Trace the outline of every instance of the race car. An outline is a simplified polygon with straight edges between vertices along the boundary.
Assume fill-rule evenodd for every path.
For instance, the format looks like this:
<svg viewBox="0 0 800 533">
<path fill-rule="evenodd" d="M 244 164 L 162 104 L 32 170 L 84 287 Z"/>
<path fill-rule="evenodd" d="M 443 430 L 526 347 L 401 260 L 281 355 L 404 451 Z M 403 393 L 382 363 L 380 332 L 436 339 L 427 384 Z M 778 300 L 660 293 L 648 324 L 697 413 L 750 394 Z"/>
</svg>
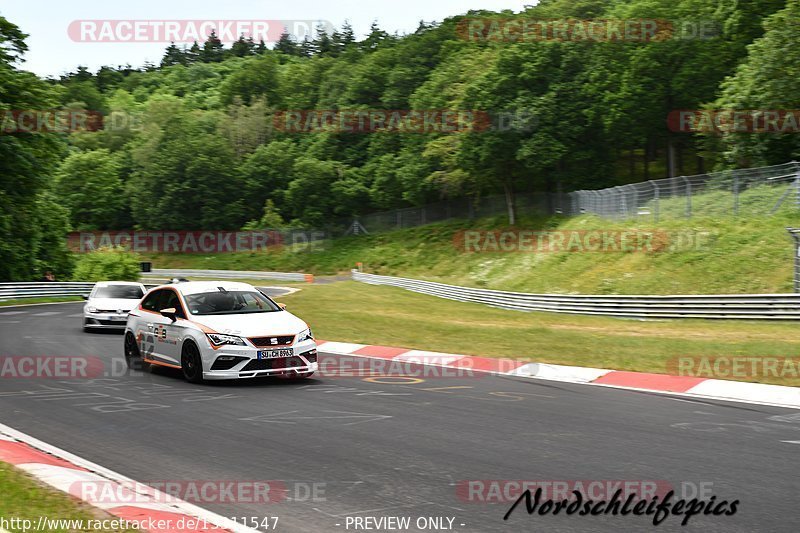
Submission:
<svg viewBox="0 0 800 533">
<path fill-rule="evenodd" d="M 181 369 L 186 380 L 195 384 L 203 381 L 274 376 L 306 378 L 318 370 L 316 344 L 311 330 L 307 324 L 253 286 L 245 283 L 221 281 L 204 281 L 165 285 L 151 289 L 128 316 L 124 341 L 124 353 L 129 369 L 147 370 L 153 365 Z"/>
<path fill-rule="evenodd" d="M 86 301 L 83 312 L 83 326 L 85 332 L 96 329 L 116 329 L 121 330 L 126 327 L 128 311 L 136 307 L 146 290 L 143 284 L 135 282 L 98 282 L 93 288 L 90 294 L 85 297 Z"/>
</svg>

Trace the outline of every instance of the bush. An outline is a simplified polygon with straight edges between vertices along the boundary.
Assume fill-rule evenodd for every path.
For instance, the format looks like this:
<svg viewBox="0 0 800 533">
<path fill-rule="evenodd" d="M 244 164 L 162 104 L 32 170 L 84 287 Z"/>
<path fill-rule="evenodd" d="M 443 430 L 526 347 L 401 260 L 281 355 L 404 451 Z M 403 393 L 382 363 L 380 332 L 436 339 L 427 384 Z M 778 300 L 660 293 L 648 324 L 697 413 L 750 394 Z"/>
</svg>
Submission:
<svg viewBox="0 0 800 533">
<path fill-rule="evenodd" d="M 138 281 L 140 270 L 140 257 L 136 254 L 128 251 L 122 247 L 105 247 L 81 256 L 77 261 L 73 276 L 74 281 L 105 281 L 109 280 L 120 281 Z"/>
</svg>

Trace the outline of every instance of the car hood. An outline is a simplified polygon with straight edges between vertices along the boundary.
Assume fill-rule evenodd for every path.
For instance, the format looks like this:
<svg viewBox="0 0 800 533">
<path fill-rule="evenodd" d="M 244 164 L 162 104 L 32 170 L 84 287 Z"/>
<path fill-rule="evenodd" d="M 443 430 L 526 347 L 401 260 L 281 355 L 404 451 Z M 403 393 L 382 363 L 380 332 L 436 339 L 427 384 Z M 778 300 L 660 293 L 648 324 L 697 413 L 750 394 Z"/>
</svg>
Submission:
<svg viewBox="0 0 800 533">
<path fill-rule="evenodd" d="M 117 311 L 117 310 L 130 311 L 139 304 L 139 299 L 102 298 L 101 298 L 90 298 L 86 303 L 100 310 L 110 310 Z"/>
<path fill-rule="evenodd" d="M 308 327 L 304 321 L 286 311 L 276 312 L 229 315 L 191 315 L 190 320 L 220 333 L 225 333 L 247 337 L 279 335 L 296 335 Z"/>
</svg>

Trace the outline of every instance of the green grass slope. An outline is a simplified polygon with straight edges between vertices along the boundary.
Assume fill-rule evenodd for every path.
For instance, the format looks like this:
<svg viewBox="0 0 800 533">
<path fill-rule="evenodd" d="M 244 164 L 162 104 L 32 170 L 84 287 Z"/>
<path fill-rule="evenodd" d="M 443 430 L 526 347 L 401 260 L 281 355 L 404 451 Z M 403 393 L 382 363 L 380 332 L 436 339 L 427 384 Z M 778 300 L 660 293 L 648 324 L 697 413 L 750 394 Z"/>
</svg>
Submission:
<svg viewBox="0 0 800 533">
<path fill-rule="evenodd" d="M 342 238 L 325 241 L 315 250 L 299 250 L 288 247 L 252 253 L 204 254 L 150 254 L 156 268 L 184 268 L 297 271 L 322 275 L 346 272 L 358 262 L 362 262 L 366 272 L 404 276 L 471 286 L 542 293 L 620 294 L 761 293 L 792 292 L 793 245 L 785 227 L 800 224 L 800 215 L 781 213 L 774 216 L 753 218 L 732 217 L 676 219 L 654 224 L 649 216 L 646 221 L 611 222 L 592 215 L 569 218 L 530 219 L 522 221 L 515 229 L 559 231 L 565 230 L 598 231 L 630 230 L 675 232 L 699 236 L 699 247 L 684 246 L 679 249 L 650 252 L 466 252 L 456 237 L 464 230 L 508 230 L 498 219 L 439 223 L 386 233 Z"/>
</svg>

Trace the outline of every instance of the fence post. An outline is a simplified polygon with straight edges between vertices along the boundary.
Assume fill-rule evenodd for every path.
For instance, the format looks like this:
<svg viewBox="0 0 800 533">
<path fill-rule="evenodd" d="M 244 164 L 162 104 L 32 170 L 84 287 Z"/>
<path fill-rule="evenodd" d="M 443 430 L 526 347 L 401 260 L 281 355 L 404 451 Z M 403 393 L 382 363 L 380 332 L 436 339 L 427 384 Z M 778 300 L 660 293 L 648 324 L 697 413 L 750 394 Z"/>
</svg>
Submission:
<svg viewBox="0 0 800 533">
<path fill-rule="evenodd" d="M 795 198 L 796 208 L 800 209 L 800 167 L 798 167 L 797 161 L 793 160 L 791 163 L 794 165 L 796 170 L 795 175 L 796 178 L 794 182 L 795 188 Z"/>
<path fill-rule="evenodd" d="M 739 206 L 739 195 L 738 186 L 739 188 L 738 176 L 734 173 L 733 181 L 733 185 L 734 203 L 733 210 L 734 216 L 738 216 Z"/>
<path fill-rule="evenodd" d="M 397 213 L 396 222 L 397 229 L 401 229 L 402 227 L 402 211 L 398 209 L 396 212 Z"/>
<path fill-rule="evenodd" d="M 685 176 L 680 177 L 685 181 L 686 185 L 686 196 L 687 200 L 686 205 L 686 218 L 692 218 L 692 203 L 691 199 L 692 193 L 691 181 Z"/>
<path fill-rule="evenodd" d="M 795 293 L 800 293 L 800 228 L 787 228 L 787 230 L 793 238 L 794 244 L 794 268 L 793 289 Z"/>
<path fill-rule="evenodd" d="M 625 189 L 628 185 L 621 187 L 620 194 L 620 214 L 622 219 L 628 218 L 628 212 L 626 194 Z"/>
<path fill-rule="evenodd" d="M 657 183 L 653 180 L 648 181 L 653 185 L 654 189 L 654 207 L 653 211 L 654 223 L 658 224 L 659 220 L 660 196 L 660 192 Z"/>
</svg>

